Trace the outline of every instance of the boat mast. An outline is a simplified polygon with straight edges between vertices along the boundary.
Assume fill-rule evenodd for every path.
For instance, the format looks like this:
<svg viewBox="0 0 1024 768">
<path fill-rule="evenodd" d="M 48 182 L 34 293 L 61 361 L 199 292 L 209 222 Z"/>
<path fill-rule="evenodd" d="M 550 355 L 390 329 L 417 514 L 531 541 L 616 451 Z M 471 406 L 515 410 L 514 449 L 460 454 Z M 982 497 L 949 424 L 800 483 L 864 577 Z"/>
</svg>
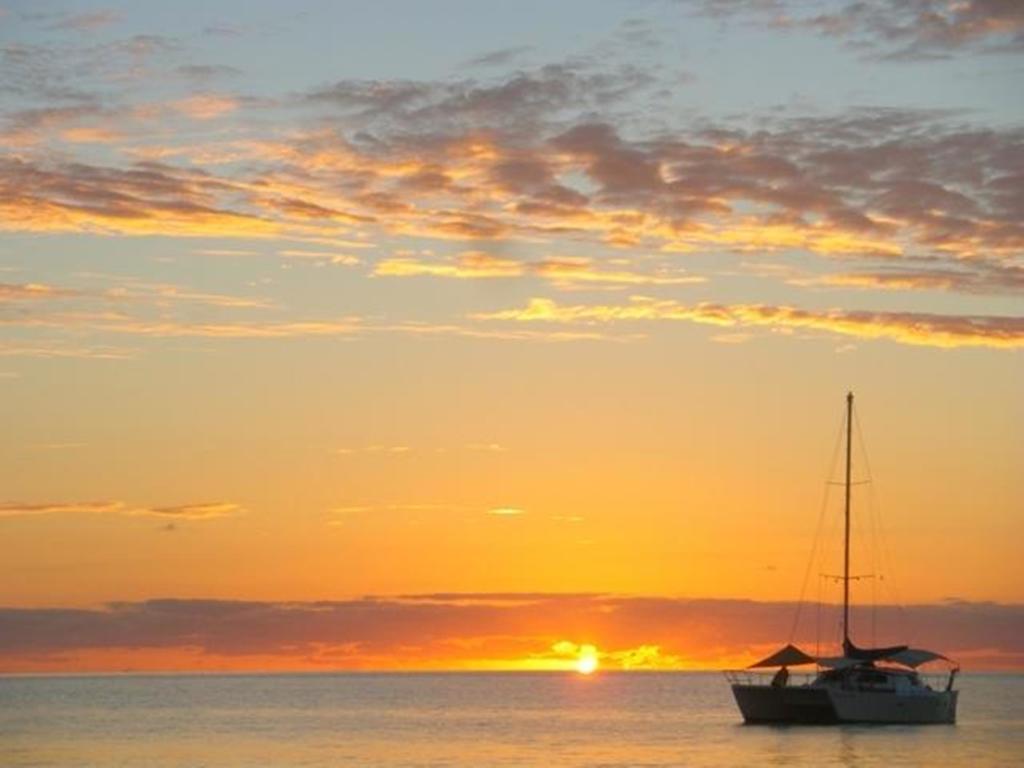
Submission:
<svg viewBox="0 0 1024 768">
<path fill-rule="evenodd" d="M 849 571 L 850 549 L 850 511 L 851 489 L 851 456 L 853 401 L 854 396 L 852 392 L 848 392 L 847 396 L 846 433 L 845 493 L 845 500 L 844 571 L 843 575 L 844 591 L 843 622 L 843 645 L 845 654 L 850 645 L 849 632 L 849 588 L 850 578 Z"/>
</svg>

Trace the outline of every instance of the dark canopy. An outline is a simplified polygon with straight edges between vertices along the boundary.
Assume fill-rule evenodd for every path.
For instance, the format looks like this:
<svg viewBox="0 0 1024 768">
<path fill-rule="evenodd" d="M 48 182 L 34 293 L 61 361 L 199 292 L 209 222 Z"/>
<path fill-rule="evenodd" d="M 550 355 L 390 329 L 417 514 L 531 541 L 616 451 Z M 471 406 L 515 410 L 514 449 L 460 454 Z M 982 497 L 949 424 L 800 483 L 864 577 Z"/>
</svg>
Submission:
<svg viewBox="0 0 1024 768">
<path fill-rule="evenodd" d="M 851 659 L 855 659 L 859 661 L 872 661 L 885 659 L 899 653 L 907 650 L 908 646 L 904 645 L 879 648 L 860 648 L 847 638 L 844 641 L 843 646 L 844 656 Z"/>
<path fill-rule="evenodd" d="M 795 666 L 815 663 L 815 659 L 792 644 L 788 644 L 775 653 L 764 659 L 756 663 L 752 664 L 749 668 L 771 667 L 782 666 Z"/>
</svg>

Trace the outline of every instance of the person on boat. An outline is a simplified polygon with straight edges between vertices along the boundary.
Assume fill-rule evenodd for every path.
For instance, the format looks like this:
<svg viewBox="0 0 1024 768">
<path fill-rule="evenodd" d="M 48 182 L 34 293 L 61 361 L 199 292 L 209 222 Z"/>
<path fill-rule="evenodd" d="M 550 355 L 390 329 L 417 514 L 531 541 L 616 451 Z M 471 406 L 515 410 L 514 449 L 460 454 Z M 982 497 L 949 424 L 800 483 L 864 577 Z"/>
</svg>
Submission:
<svg viewBox="0 0 1024 768">
<path fill-rule="evenodd" d="M 771 686 L 776 687 L 785 687 L 788 681 L 789 673 L 787 666 L 783 665 L 775 674 L 771 682 Z"/>
</svg>

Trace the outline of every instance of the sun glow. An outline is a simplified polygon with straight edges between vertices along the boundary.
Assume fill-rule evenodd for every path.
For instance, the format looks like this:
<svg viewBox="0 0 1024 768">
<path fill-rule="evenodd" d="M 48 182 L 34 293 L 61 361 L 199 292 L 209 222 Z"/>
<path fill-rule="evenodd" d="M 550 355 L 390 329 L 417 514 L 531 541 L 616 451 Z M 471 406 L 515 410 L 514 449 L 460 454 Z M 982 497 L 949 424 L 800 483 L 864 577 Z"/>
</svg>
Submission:
<svg viewBox="0 0 1024 768">
<path fill-rule="evenodd" d="M 580 654 L 576 662 L 576 670 L 581 674 L 588 675 L 594 672 L 598 666 L 598 658 L 596 648 L 591 645 L 584 645 L 580 647 Z"/>
</svg>

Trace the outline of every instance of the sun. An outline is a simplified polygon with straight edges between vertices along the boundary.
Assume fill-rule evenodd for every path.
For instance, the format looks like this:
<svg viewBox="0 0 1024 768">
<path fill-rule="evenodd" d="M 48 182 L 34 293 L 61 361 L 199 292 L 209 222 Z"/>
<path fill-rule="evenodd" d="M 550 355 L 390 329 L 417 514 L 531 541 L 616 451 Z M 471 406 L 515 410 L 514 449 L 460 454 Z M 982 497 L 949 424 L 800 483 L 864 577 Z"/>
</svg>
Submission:
<svg viewBox="0 0 1024 768">
<path fill-rule="evenodd" d="M 598 660 L 596 648 L 590 645 L 585 645 L 580 647 L 580 654 L 576 662 L 576 670 L 581 674 L 588 675 L 594 672 L 598 666 Z"/>
</svg>

